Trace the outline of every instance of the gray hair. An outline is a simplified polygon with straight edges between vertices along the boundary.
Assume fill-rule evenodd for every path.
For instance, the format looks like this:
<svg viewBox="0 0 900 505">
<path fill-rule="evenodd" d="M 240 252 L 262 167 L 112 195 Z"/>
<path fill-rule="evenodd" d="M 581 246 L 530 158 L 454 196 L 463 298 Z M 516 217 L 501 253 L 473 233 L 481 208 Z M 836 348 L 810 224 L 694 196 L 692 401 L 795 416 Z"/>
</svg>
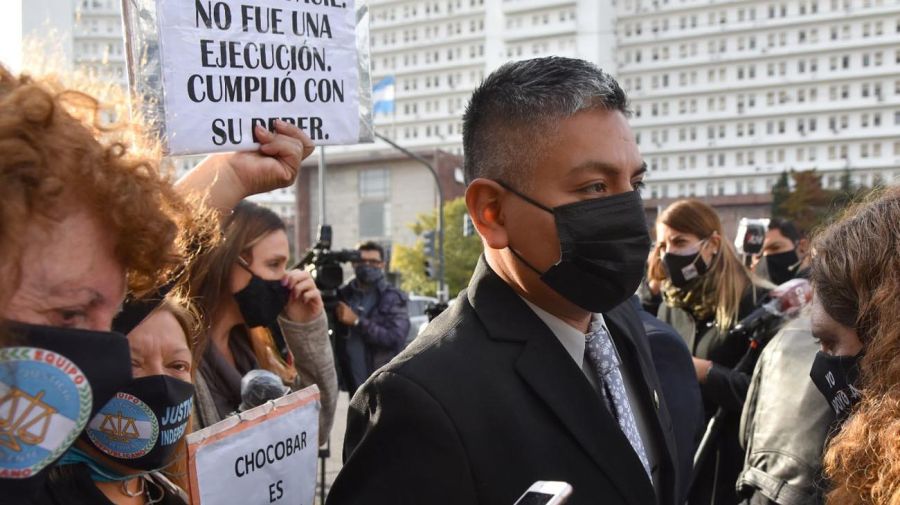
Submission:
<svg viewBox="0 0 900 505">
<path fill-rule="evenodd" d="M 559 121 L 587 109 L 617 110 L 629 115 L 626 95 L 616 80 L 593 64 L 584 60 L 559 57 L 546 57 L 506 63 L 488 76 L 474 92 L 463 116 L 463 144 L 465 156 L 464 165 L 466 184 L 477 178 L 500 179 L 526 190 L 535 154 L 550 140 L 554 138 Z"/>
</svg>

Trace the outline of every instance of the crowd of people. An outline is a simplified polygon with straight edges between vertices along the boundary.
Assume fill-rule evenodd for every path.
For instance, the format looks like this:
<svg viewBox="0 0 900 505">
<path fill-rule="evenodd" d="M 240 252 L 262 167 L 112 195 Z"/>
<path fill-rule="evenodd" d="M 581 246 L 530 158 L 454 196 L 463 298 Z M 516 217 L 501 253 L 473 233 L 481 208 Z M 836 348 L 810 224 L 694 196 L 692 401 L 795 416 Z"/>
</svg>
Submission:
<svg viewBox="0 0 900 505">
<path fill-rule="evenodd" d="M 340 386 L 352 395 L 343 450 L 345 463 L 328 495 L 328 504 L 512 504 L 535 481 L 565 481 L 575 488 L 568 504 L 699 505 L 900 504 L 900 254 L 900 188 L 880 189 L 818 230 L 798 230 L 790 221 L 771 219 L 760 254 L 749 257 L 736 250 L 714 208 L 696 199 L 675 201 L 659 214 L 651 230 L 640 193 L 647 170 L 628 122 L 628 97 L 611 76 L 583 60 L 552 57 L 508 63 L 490 74 L 474 93 L 464 115 L 466 206 L 485 249 L 466 290 L 404 350 L 409 325 L 405 295 L 385 280 L 385 250 L 376 242 L 359 245 L 354 277 L 328 308 L 310 273 L 293 267 L 285 225 L 276 214 L 244 198 L 291 184 L 314 145 L 302 130 L 283 122 L 256 131 L 258 150 L 210 156 L 176 182 L 166 175 L 160 155 L 116 138 L 114 126 L 100 123 L 100 103 L 89 95 L 0 68 L 0 494 L 5 503 L 74 504 L 188 504 L 185 434 L 216 423 L 266 400 L 246 394 L 250 383 L 279 395 L 315 384 L 320 391 L 319 445 L 329 441 Z M 812 303 L 774 325 L 755 325 L 762 306 L 805 282 L 812 283 Z M 158 427 L 160 435 L 123 441 L 103 424 L 123 411 Z M 41 434 L 18 402 L 49 411 Z"/>
</svg>

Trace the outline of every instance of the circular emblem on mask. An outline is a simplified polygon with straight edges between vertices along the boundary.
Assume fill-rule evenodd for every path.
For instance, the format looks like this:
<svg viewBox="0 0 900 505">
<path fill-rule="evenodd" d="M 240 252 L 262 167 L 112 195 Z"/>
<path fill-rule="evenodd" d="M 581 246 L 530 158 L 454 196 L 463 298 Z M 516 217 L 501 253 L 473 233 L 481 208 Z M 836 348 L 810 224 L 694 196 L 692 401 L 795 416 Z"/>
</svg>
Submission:
<svg viewBox="0 0 900 505">
<path fill-rule="evenodd" d="M 98 412 L 90 422 L 86 431 L 90 439 L 97 448 L 111 456 L 124 459 L 134 459 L 144 456 L 155 446 L 159 432 L 158 421 L 152 410 L 143 402 L 135 396 L 125 393 L 119 392 Z"/>
<path fill-rule="evenodd" d="M 22 479 L 31 477 L 53 462 L 68 449 L 85 427 L 92 408 L 92 391 L 86 376 L 73 362 L 58 353 L 34 347 L 0 347 L 0 478 Z"/>
</svg>

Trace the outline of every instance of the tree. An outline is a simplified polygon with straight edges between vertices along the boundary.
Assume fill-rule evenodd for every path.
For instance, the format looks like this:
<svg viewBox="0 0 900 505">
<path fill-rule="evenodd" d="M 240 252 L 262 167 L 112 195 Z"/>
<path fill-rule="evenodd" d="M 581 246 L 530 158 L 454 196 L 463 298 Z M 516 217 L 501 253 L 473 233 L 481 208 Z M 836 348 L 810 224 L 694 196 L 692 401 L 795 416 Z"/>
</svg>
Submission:
<svg viewBox="0 0 900 505">
<path fill-rule="evenodd" d="M 831 205 L 835 197 L 834 193 L 822 188 L 822 176 L 814 169 L 805 171 L 792 171 L 791 176 L 795 182 L 793 190 L 786 194 L 773 211 L 773 216 L 790 219 L 802 230 L 810 231 L 820 224 L 833 210 Z"/>
<path fill-rule="evenodd" d="M 785 217 L 780 214 L 783 212 L 781 207 L 790 194 L 789 176 L 787 171 L 783 171 L 777 182 L 772 189 L 773 197 L 771 211 L 772 217 Z"/>
<path fill-rule="evenodd" d="M 445 237 L 444 250 L 446 265 L 445 275 L 451 297 L 466 287 L 482 251 L 481 239 L 476 235 L 463 238 L 463 216 L 467 213 L 464 198 L 459 198 L 445 203 L 444 210 Z M 409 292 L 433 296 L 436 292 L 438 279 L 428 279 L 425 274 L 425 265 L 424 242 L 421 238 L 422 233 L 428 230 L 436 230 L 437 213 L 434 211 L 419 215 L 415 223 L 410 224 L 409 228 L 420 237 L 413 247 L 398 245 L 393 249 L 392 268 L 401 274 L 401 288 Z M 437 257 L 433 263 L 437 265 Z"/>
</svg>

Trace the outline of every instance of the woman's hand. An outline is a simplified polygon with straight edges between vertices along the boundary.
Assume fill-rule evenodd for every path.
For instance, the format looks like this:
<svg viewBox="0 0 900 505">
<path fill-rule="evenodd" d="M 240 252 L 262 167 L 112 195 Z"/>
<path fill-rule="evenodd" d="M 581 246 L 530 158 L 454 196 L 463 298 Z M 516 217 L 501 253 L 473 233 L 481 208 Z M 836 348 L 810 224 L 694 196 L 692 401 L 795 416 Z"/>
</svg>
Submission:
<svg viewBox="0 0 900 505">
<path fill-rule="evenodd" d="M 282 282 L 290 291 L 289 300 L 284 310 L 286 317 L 293 322 L 306 323 L 315 319 L 324 311 L 324 303 L 314 281 L 309 273 L 298 269 L 288 271 Z"/>
<path fill-rule="evenodd" d="M 699 383 L 704 384 L 713 365 L 712 361 L 699 358 L 693 356 L 693 362 L 695 370 L 696 375 Z"/>
<path fill-rule="evenodd" d="M 275 124 L 275 133 L 270 132 L 260 125 L 256 127 L 255 132 L 260 142 L 259 150 L 209 156 L 202 162 L 178 181 L 175 185 L 182 194 L 187 195 L 207 193 L 205 197 L 206 204 L 213 208 L 229 212 L 242 200 L 251 195 L 270 191 L 291 185 L 299 172 L 301 162 L 314 151 L 314 144 L 302 130 L 288 123 L 278 120 Z"/>
</svg>

